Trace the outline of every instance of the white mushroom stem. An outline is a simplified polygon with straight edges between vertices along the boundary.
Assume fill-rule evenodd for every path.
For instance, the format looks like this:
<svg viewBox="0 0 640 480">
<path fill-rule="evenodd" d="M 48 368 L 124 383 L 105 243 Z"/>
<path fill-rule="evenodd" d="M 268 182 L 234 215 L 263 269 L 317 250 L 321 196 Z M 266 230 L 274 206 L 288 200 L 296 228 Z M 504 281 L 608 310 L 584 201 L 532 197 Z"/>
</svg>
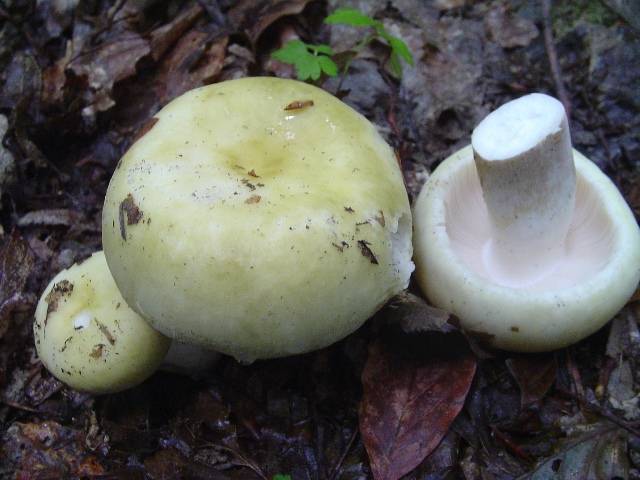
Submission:
<svg viewBox="0 0 640 480">
<path fill-rule="evenodd" d="M 567 118 L 562 104 L 550 96 L 535 93 L 525 96 L 505 104 L 487 116 L 475 129 L 472 136 L 474 158 L 489 216 L 492 239 L 484 246 L 483 261 L 488 272 L 506 286 L 523 287 L 550 273 L 563 253 L 575 203 L 576 177 Z"/>
</svg>

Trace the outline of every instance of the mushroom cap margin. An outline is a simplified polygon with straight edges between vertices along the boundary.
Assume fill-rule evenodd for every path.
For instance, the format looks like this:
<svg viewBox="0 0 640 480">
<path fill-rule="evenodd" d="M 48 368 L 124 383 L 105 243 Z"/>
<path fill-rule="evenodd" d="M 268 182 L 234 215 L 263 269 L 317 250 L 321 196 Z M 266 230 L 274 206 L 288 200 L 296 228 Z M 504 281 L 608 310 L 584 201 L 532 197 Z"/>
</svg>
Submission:
<svg viewBox="0 0 640 480">
<path fill-rule="evenodd" d="M 535 292 L 496 285 L 469 269 L 454 252 L 447 232 L 444 196 L 452 178 L 466 168 L 473 168 L 473 153 L 470 145 L 450 156 L 438 166 L 421 191 L 414 205 L 414 245 L 417 281 L 432 303 L 457 315 L 464 329 L 485 339 L 491 346 L 511 351 L 534 352 L 555 350 L 572 344 L 597 331 L 621 309 L 635 290 L 640 280 L 640 230 L 632 213 L 622 196 L 610 179 L 592 162 L 574 149 L 574 160 L 578 177 L 593 189 L 598 197 L 606 199 L 603 207 L 614 226 L 614 242 L 609 262 L 597 274 L 574 286 L 557 290 Z"/>
</svg>

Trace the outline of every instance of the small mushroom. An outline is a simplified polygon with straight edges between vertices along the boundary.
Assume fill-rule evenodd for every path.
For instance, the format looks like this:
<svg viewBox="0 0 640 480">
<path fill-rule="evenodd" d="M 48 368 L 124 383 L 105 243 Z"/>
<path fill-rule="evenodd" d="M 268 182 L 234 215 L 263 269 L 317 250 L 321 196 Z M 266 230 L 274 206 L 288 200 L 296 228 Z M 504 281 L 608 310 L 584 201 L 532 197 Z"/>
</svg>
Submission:
<svg viewBox="0 0 640 480">
<path fill-rule="evenodd" d="M 127 306 L 109 272 L 103 252 L 97 252 L 84 261 L 58 273 L 46 288 L 37 306 L 35 314 L 34 333 L 37 353 L 43 364 L 54 376 L 75 389 L 98 394 L 117 392 L 131 387 L 143 381 L 157 369 L 167 352 L 171 341 L 148 325 L 142 318 Z"/>
<path fill-rule="evenodd" d="M 640 276 L 640 231 L 633 215 L 613 183 L 590 161 L 571 147 L 566 115 L 560 102 L 544 94 L 531 94 L 505 104 L 487 116 L 472 133 L 472 144 L 449 157 L 435 171 L 423 188 L 414 207 L 416 267 L 418 281 L 431 302 L 456 314 L 467 331 L 479 334 L 495 347 L 517 351 L 544 351 L 560 348 L 576 342 L 597 330 L 616 314 L 636 289 Z"/>
<path fill-rule="evenodd" d="M 117 288 L 109 270 L 103 252 L 99 251 L 93 254 L 90 258 L 59 273 L 44 291 L 37 308 L 34 329 L 37 352 L 45 367 L 56 377 L 76 389 L 93 393 L 111 393 L 131 387 L 143 381 L 158 368 L 191 376 L 198 376 L 212 367 L 219 357 L 218 353 L 173 341 L 153 329 L 136 313 L 128 306 Z"/>
<path fill-rule="evenodd" d="M 412 269 L 411 214 L 402 175 L 393 152 L 366 118 L 323 90 L 301 82 L 272 78 L 243 78 L 199 88 L 177 98 L 159 112 L 153 125 L 126 153 L 114 173 L 105 198 L 102 234 L 106 258 L 116 283 L 129 305 L 161 332 L 174 339 L 229 354 L 244 362 L 301 353 L 326 346 L 351 333 L 393 296 L 407 286 Z"/>
</svg>

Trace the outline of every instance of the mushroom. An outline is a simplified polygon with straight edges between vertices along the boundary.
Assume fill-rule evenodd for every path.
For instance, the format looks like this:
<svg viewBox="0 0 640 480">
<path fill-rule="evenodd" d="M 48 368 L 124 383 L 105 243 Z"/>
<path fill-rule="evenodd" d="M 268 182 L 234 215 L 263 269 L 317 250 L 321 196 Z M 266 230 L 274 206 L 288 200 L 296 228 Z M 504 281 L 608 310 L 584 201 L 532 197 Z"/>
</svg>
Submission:
<svg viewBox="0 0 640 480">
<path fill-rule="evenodd" d="M 531 94 L 505 104 L 487 116 L 473 132 L 471 145 L 453 154 L 436 169 L 423 188 L 414 206 L 416 269 L 418 282 L 432 303 L 456 314 L 467 331 L 478 333 L 492 345 L 502 349 L 528 352 L 552 350 L 572 344 L 594 332 L 614 316 L 634 292 L 640 278 L 640 231 L 632 213 L 613 183 L 590 161 L 571 147 L 567 120 L 561 102 L 542 94 Z"/>
<path fill-rule="evenodd" d="M 248 78 L 223 82 L 193 90 L 172 101 L 153 118 L 143 134 L 122 158 L 108 186 L 103 213 L 103 244 L 109 268 L 126 302 L 159 331 L 176 340 L 229 354 L 244 362 L 301 353 L 327 346 L 355 330 L 393 295 L 406 288 L 412 271 L 411 214 L 403 179 L 393 151 L 364 117 L 323 90 L 297 81 L 272 78 Z"/>
<path fill-rule="evenodd" d="M 143 381 L 157 369 L 170 346 L 170 339 L 151 328 L 144 320 L 127 306 L 108 270 L 103 252 L 97 252 L 84 261 L 58 273 L 48 285 L 38 303 L 35 314 L 34 334 L 37 353 L 43 364 L 54 376 L 75 389 L 99 394 L 117 392 L 131 387 Z"/>
<path fill-rule="evenodd" d="M 120 391 L 142 382 L 158 368 L 192 376 L 198 376 L 210 368 L 218 358 L 218 353 L 172 341 L 153 329 L 127 305 L 116 286 L 110 273 L 103 252 L 99 251 L 86 260 L 60 272 L 50 283 L 43 293 L 36 310 L 34 331 L 37 353 L 44 365 L 53 375 L 75 389 L 99 394 Z"/>
</svg>

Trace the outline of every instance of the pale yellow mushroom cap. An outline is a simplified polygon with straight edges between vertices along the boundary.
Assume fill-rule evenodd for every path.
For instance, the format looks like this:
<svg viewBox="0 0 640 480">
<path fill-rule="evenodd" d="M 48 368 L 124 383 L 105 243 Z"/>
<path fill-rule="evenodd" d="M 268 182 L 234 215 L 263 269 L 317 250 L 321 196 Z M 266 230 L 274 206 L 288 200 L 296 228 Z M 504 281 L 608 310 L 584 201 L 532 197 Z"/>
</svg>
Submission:
<svg viewBox="0 0 640 480">
<path fill-rule="evenodd" d="M 249 78 L 221 83 L 187 92 L 160 111 L 148 130 L 123 157 L 110 182 L 103 211 L 103 243 L 109 267 L 126 301 L 158 330 L 175 339 L 230 354 L 243 361 L 301 353 L 329 345 L 356 329 L 391 297 L 406 287 L 412 270 L 411 219 L 408 199 L 394 153 L 365 118 L 323 90 L 297 81 L 268 78 Z"/>
<path fill-rule="evenodd" d="M 137 314 L 128 307 L 109 273 L 103 252 L 97 252 L 84 261 L 58 273 L 46 288 L 36 308 L 34 327 L 34 334 L 37 352 L 43 364 L 54 376 L 75 389 L 95 393 L 111 393 L 129 388 L 143 381 L 157 369 L 169 348 L 170 340 L 152 328 Z"/>
</svg>

